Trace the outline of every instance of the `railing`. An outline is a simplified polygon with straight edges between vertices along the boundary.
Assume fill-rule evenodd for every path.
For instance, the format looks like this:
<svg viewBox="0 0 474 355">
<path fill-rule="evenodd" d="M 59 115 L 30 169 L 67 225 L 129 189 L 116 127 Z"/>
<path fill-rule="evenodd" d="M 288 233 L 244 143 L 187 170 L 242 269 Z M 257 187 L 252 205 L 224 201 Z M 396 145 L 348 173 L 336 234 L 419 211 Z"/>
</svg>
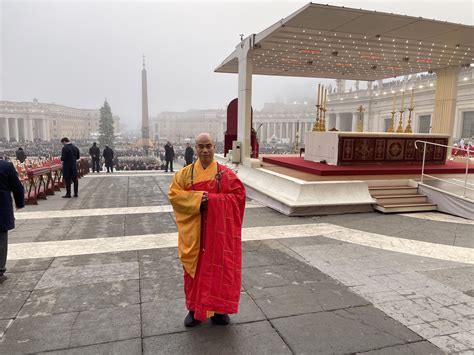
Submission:
<svg viewBox="0 0 474 355">
<path fill-rule="evenodd" d="M 420 183 L 423 184 L 424 178 L 425 177 L 432 179 L 438 180 L 443 182 L 463 188 L 463 192 L 462 197 L 467 198 L 467 190 L 474 191 L 474 188 L 468 187 L 468 176 L 470 159 L 472 151 L 469 149 L 460 148 L 436 143 L 419 140 L 415 140 L 415 148 L 420 149 L 418 143 L 423 143 L 423 158 L 421 175 L 421 179 Z M 424 173 L 425 166 L 426 146 L 427 144 L 448 148 L 454 149 L 458 152 L 465 152 L 466 161 L 465 176 L 463 185 L 444 179 L 430 175 Z"/>
</svg>

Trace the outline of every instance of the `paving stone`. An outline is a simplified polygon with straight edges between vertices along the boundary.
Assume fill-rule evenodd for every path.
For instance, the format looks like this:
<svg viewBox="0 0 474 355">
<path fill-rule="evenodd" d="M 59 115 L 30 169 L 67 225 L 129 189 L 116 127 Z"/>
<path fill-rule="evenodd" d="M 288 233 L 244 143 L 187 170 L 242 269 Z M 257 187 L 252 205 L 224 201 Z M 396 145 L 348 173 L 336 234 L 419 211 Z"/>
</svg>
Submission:
<svg viewBox="0 0 474 355">
<path fill-rule="evenodd" d="M 184 294 L 184 280 L 182 275 L 177 276 L 165 276 L 152 279 L 140 279 L 140 286 L 141 300 L 143 303 L 148 302 L 156 302 L 160 300 L 169 300 L 173 299 L 182 298 Z"/>
<path fill-rule="evenodd" d="M 258 306 L 268 318 L 280 317 L 300 314 L 312 312 L 321 312 L 323 309 L 318 299 L 312 289 L 306 285 L 287 285 L 283 286 L 272 287 L 261 289 L 253 288 L 247 291 L 255 301 Z"/>
<path fill-rule="evenodd" d="M 52 287 L 60 288 L 97 283 L 115 282 L 128 280 L 139 279 L 138 262 L 125 262 L 121 263 L 84 265 L 83 266 L 50 268 L 45 273 L 35 289 L 40 289 Z"/>
<path fill-rule="evenodd" d="M 242 256 L 242 268 L 274 265 L 287 264 L 294 264 L 294 259 L 289 255 L 278 250 L 271 249 L 267 247 L 263 247 L 259 249 L 254 251 L 243 251 Z"/>
<path fill-rule="evenodd" d="M 309 285 L 323 310 L 325 311 L 357 306 L 368 305 L 371 303 L 355 293 L 333 281 L 323 281 L 315 283 Z"/>
<path fill-rule="evenodd" d="M 388 347 L 361 353 L 358 354 L 371 355 L 396 355 L 415 354 L 438 355 L 444 354 L 443 352 L 432 344 L 426 341 L 422 341 L 413 343 Z"/>
<path fill-rule="evenodd" d="M 37 289 L 33 291 L 18 316 L 20 318 L 51 314 L 78 312 L 97 309 L 116 307 L 121 307 L 140 303 L 139 286 L 139 280 L 130 280 L 118 282 L 89 284 L 70 287 Z"/>
<path fill-rule="evenodd" d="M 0 343 L 0 353 L 38 352 L 52 350 L 64 349 L 128 339 L 140 337 L 140 312 L 138 304 L 131 306 L 94 310 L 78 313 L 66 313 L 53 315 L 21 318 L 16 320 L 7 331 L 4 341 Z"/>
<path fill-rule="evenodd" d="M 5 320 L 0 320 L 0 342 L 3 337 L 5 333 L 5 332 L 10 325 L 13 321 L 13 319 L 3 319 Z M 0 347 L 1 349 L 1 345 Z"/>
<path fill-rule="evenodd" d="M 110 343 L 94 345 L 63 350 L 44 352 L 38 354 L 59 355 L 94 355 L 98 354 L 105 355 L 137 355 L 142 354 L 142 342 L 141 338 L 127 340 Z"/>
<path fill-rule="evenodd" d="M 288 317 L 272 320 L 273 325 L 284 338 L 295 353 L 309 353 L 313 354 L 344 353 L 362 352 L 421 340 L 417 335 L 372 306 L 365 306 L 349 309 Z"/>
<path fill-rule="evenodd" d="M 145 338 L 143 342 L 144 354 L 155 354 L 159 353 L 174 354 L 222 354 L 224 348 L 227 354 L 291 354 L 291 352 L 282 340 L 268 322 L 263 321 L 259 322 L 246 324 L 230 325 L 225 327 L 217 326 L 202 330 L 178 333 Z"/>
<path fill-rule="evenodd" d="M 467 291 L 474 290 L 474 266 L 467 266 L 463 267 L 437 270 L 425 271 L 424 270 L 423 274 L 431 278 L 449 286 L 458 290 L 463 291 Z"/>
<path fill-rule="evenodd" d="M 269 287 L 282 286 L 292 284 L 303 284 L 327 280 L 331 280 L 328 276 L 324 274 L 317 269 L 305 264 L 295 262 L 290 264 L 274 265 L 246 268 L 242 270 L 243 284 L 246 289 L 248 289 L 254 286 L 263 287 Z"/>
<path fill-rule="evenodd" d="M 8 260 L 6 265 L 7 271 L 12 272 L 16 272 L 35 271 L 46 270 L 51 264 L 54 258 L 38 258 L 36 259 L 10 260 Z"/>
<path fill-rule="evenodd" d="M 158 248 L 154 249 L 150 249 L 140 250 L 138 252 L 138 259 L 140 262 L 145 261 L 165 259 L 174 258 L 178 258 L 178 253 L 177 248 Z"/>
<path fill-rule="evenodd" d="M 183 276 L 183 267 L 179 258 L 175 255 L 171 256 L 167 256 L 157 259 L 153 259 L 147 260 L 140 262 L 140 278 L 153 278 L 167 276 Z"/>
<path fill-rule="evenodd" d="M 125 216 L 125 235 L 157 234 L 158 233 L 168 233 L 175 232 L 177 228 L 175 222 L 170 213 L 156 213 L 154 214 L 133 214 Z"/>
<path fill-rule="evenodd" d="M 455 339 L 451 336 L 447 335 L 443 336 L 441 336 L 435 337 L 428 339 L 429 341 L 438 347 L 444 350 L 448 353 L 460 353 L 458 352 L 469 350 L 469 348 L 463 343 Z"/>
<path fill-rule="evenodd" d="M 116 252 L 96 254 L 92 254 L 72 256 L 62 257 L 55 258 L 52 264 L 51 263 L 51 268 L 64 267 L 71 267 L 87 265 L 91 265 L 112 264 L 120 263 L 133 262 L 138 260 L 136 251 L 125 251 L 123 252 Z"/>
<path fill-rule="evenodd" d="M 8 272 L 8 270 L 6 274 L 9 278 L 0 285 L 0 295 L 12 291 L 29 291 L 33 290 L 44 273 L 44 271 L 38 271 L 16 272 Z"/>
<path fill-rule="evenodd" d="M 10 292 L 0 293 L 0 319 L 6 319 L 15 318 L 29 296 L 31 291 L 8 291 Z"/>
</svg>

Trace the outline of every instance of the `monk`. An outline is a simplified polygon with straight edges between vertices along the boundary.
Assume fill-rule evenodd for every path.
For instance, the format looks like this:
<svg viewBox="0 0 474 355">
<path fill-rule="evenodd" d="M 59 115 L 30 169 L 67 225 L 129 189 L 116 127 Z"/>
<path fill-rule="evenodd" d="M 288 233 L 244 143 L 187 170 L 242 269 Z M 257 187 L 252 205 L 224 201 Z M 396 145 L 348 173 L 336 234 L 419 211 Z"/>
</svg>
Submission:
<svg viewBox="0 0 474 355">
<path fill-rule="evenodd" d="M 178 252 L 184 271 L 184 288 L 188 312 L 184 322 L 185 327 L 192 327 L 210 318 L 213 323 L 219 325 L 227 325 L 230 321 L 229 314 L 237 314 L 240 296 L 241 282 L 241 233 L 245 204 L 245 188 L 234 172 L 214 160 L 215 146 L 213 139 L 209 133 L 202 133 L 197 136 L 195 148 L 198 160 L 194 163 L 185 167 L 175 174 L 169 190 L 168 197 L 173 207 L 178 228 Z"/>
</svg>

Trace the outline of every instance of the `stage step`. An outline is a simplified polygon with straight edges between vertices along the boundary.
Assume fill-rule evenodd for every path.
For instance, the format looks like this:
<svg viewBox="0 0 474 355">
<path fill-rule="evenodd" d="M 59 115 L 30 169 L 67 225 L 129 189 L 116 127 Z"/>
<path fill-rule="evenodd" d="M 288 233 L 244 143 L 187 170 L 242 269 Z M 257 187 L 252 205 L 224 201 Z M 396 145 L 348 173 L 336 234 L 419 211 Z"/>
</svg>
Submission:
<svg viewBox="0 0 474 355">
<path fill-rule="evenodd" d="M 398 204 L 419 203 L 427 203 L 427 197 L 426 195 L 418 194 L 409 194 L 405 195 L 372 195 L 376 200 L 378 204 Z"/>
<path fill-rule="evenodd" d="M 376 199 L 376 205 L 374 205 L 374 209 L 384 213 L 405 213 L 410 212 L 433 211 L 438 209 L 436 204 L 429 203 L 427 196 L 423 194 L 418 194 L 418 188 L 411 186 L 405 185 L 403 186 L 377 186 L 369 187 L 369 191 L 372 197 Z"/>
<path fill-rule="evenodd" d="M 373 207 L 380 212 L 387 213 L 397 213 L 418 212 L 433 211 L 437 210 L 437 205 L 429 203 L 418 203 L 420 204 L 412 203 L 407 204 L 378 204 Z"/>
<path fill-rule="evenodd" d="M 369 191 L 372 196 L 377 195 L 398 195 L 417 194 L 417 187 L 407 186 L 375 186 L 373 187 L 369 187 Z"/>
</svg>

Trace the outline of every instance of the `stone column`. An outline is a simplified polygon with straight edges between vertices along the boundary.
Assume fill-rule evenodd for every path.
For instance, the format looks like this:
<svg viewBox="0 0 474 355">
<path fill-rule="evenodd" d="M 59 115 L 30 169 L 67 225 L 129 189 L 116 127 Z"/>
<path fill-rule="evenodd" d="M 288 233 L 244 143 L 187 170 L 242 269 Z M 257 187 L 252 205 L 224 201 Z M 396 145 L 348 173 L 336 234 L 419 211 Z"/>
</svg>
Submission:
<svg viewBox="0 0 474 355">
<path fill-rule="evenodd" d="M 29 135 L 29 119 L 25 118 L 23 120 L 23 124 L 24 140 L 27 141 L 31 141 L 31 137 Z"/>
<path fill-rule="evenodd" d="M 455 110 L 456 106 L 457 90 L 460 67 L 458 66 L 454 66 L 436 70 L 437 78 L 435 96 L 434 110 L 432 118 L 432 133 L 446 134 L 450 135 L 450 142 L 454 134 Z"/>
<path fill-rule="evenodd" d="M 47 120 L 45 119 L 42 120 L 43 126 L 43 137 L 42 139 L 46 141 L 49 140 L 49 125 Z"/>
<path fill-rule="evenodd" d="M 253 63 L 252 59 L 254 40 L 254 35 L 251 35 L 243 40 L 236 48 L 238 55 L 238 128 L 237 140 L 241 142 L 241 163 L 249 166 L 251 165 L 250 160 L 251 146 L 250 142 L 251 122 L 251 117 L 252 81 Z"/>
<path fill-rule="evenodd" d="M 353 112 L 352 115 L 352 126 L 351 131 L 353 132 L 357 132 L 357 128 L 358 120 L 359 115 L 358 112 Z"/>
<path fill-rule="evenodd" d="M 13 121 L 13 135 L 17 142 L 19 141 L 19 125 L 18 118 L 14 118 Z"/>
<path fill-rule="evenodd" d="M 33 129 L 34 121 L 33 119 L 29 119 L 28 122 L 28 130 L 31 142 L 32 141 L 34 140 L 34 133 Z"/>
<path fill-rule="evenodd" d="M 5 118 L 5 137 L 8 142 L 10 139 L 10 132 L 9 119 L 7 118 Z"/>
<path fill-rule="evenodd" d="M 341 123 L 341 113 L 336 113 L 336 119 L 335 128 L 340 131 Z"/>
</svg>

